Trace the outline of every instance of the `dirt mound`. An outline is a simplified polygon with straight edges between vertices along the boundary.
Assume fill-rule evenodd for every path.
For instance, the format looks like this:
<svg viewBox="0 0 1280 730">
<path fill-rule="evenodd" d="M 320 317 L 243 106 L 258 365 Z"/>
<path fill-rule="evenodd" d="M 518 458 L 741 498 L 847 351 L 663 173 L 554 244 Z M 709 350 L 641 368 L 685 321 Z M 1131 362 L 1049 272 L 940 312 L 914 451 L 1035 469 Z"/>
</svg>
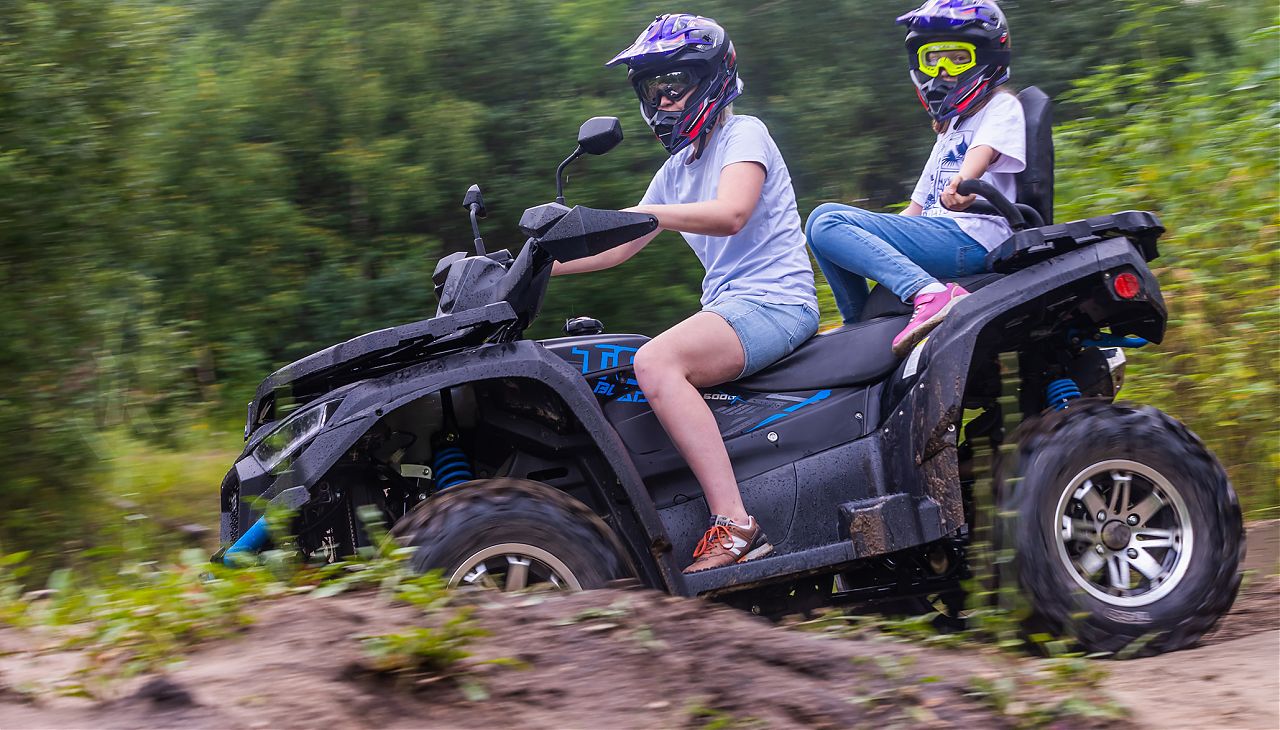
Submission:
<svg viewBox="0 0 1280 730">
<path fill-rule="evenodd" d="M 871 635 L 850 639 L 791 630 L 713 603 L 639 590 L 607 590 L 577 595 L 460 593 L 455 603 L 471 607 L 471 624 L 488 632 L 466 646 L 471 655 L 443 675 L 389 674 L 375 669 L 359 638 L 436 622 L 410 606 L 389 604 L 371 592 L 320 599 L 300 595 L 260 604 L 253 625 L 237 636 L 201 647 L 165 673 L 120 682 L 105 701 L 60 696 L 85 660 L 77 654 L 52 648 L 48 637 L 12 629 L 0 630 L 0 725 L 6 728 L 192 728 L 331 727 L 441 728 L 732 727 L 766 728 L 927 727 L 1008 727 L 1070 714 L 1059 727 L 1106 726 L 1108 720 L 1090 717 L 1091 708 L 1047 689 L 1045 663 L 982 649 L 935 649 Z M 1092 693 L 1100 704 L 1114 698 L 1133 708 L 1139 725 L 1158 727 L 1200 726 L 1275 727 L 1277 690 L 1275 649 L 1280 639 L 1280 584 L 1273 575 L 1279 522 L 1255 533 L 1263 545 L 1250 555 L 1254 572 L 1231 615 L 1198 649 L 1147 659 L 1090 665 L 1113 675 Z M 1176 675 L 1179 700 L 1171 703 L 1161 687 Z"/>
<path fill-rule="evenodd" d="M 63 698 L 27 704 L 12 689 L 0 698 L 5 727 L 151 728 L 156 727 L 487 727 L 511 725 L 528 728 L 745 726 L 787 728 L 873 726 L 892 719 L 942 727 L 1005 726 L 1013 722 L 975 687 L 996 684 L 1009 668 L 968 653 L 926 649 L 885 640 L 847 640 L 780 629 L 742 612 L 702 601 L 633 590 L 570 595 L 477 596 L 473 621 L 490 633 L 472 644 L 465 683 L 451 678 L 426 683 L 372 671 L 357 638 L 419 624 L 422 616 L 411 607 L 384 605 L 371 593 L 319 600 L 297 597 L 263 604 L 254 625 L 241 636 L 200 649 L 165 675 L 143 678 L 120 685 L 120 698 L 104 702 Z M 4 664 L 4 683 L 11 688 L 33 679 L 11 661 Z"/>
</svg>

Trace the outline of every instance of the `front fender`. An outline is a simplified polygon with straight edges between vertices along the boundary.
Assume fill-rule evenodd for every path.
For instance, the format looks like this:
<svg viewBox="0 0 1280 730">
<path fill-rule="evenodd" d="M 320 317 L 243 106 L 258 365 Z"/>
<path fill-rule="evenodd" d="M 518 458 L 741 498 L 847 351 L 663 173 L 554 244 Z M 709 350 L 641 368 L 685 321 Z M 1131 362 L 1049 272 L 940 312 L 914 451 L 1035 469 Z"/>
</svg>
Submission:
<svg viewBox="0 0 1280 730">
<path fill-rule="evenodd" d="M 663 581 L 669 586 L 679 582 L 679 568 L 672 558 L 668 538 L 645 488 L 620 437 L 604 417 L 584 377 L 572 365 L 534 341 L 522 341 L 490 345 L 451 354 L 374 379 L 361 382 L 345 390 L 341 406 L 335 412 L 330 425 L 294 461 L 291 468 L 271 482 L 249 454 L 235 468 L 240 479 L 241 509 L 246 510 L 243 497 L 257 495 L 269 500 L 290 487 L 313 485 L 385 414 L 433 392 L 479 380 L 509 378 L 538 380 L 555 391 L 586 429 L 616 476 L 619 494 L 608 499 L 616 510 L 628 510 L 638 521 L 644 535 L 619 535 L 623 540 L 655 557 Z M 255 516 L 245 512 L 239 515 L 239 525 L 250 525 Z"/>
</svg>

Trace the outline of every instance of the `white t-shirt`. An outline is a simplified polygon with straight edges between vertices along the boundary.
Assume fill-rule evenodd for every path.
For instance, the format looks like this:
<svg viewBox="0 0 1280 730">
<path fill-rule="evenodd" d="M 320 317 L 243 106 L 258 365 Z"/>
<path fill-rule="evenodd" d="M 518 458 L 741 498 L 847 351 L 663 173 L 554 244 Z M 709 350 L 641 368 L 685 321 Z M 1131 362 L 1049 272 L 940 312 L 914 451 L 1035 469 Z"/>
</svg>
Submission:
<svg viewBox="0 0 1280 730">
<path fill-rule="evenodd" d="M 713 132 L 701 157 L 689 164 L 695 145 L 691 145 L 667 160 L 655 175 L 641 201 L 641 205 L 689 203 L 716 200 L 721 169 L 737 162 L 756 162 L 765 167 L 766 175 L 760 198 L 748 221 L 738 233 L 728 237 L 681 233 L 707 270 L 702 283 L 701 303 L 704 308 L 727 297 L 745 297 L 777 304 L 806 304 L 817 311 L 814 279 L 789 172 L 764 123 L 752 116 L 734 115 L 723 121 L 721 127 Z"/>
<path fill-rule="evenodd" d="M 1012 202 L 1017 202 L 1015 173 L 1025 170 L 1026 146 L 1025 118 L 1021 104 L 1013 94 L 997 92 L 982 110 L 956 123 L 938 137 L 930 156 L 910 199 L 921 206 L 925 216 L 947 216 L 955 218 L 962 231 L 991 251 L 1013 233 L 1004 217 L 950 211 L 942 206 L 940 197 L 947 184 L 958 174 L 967 149 L 982 145 L 992 146 L 1000 155 L 980 178 L 990 183 Z"/>
</svg>

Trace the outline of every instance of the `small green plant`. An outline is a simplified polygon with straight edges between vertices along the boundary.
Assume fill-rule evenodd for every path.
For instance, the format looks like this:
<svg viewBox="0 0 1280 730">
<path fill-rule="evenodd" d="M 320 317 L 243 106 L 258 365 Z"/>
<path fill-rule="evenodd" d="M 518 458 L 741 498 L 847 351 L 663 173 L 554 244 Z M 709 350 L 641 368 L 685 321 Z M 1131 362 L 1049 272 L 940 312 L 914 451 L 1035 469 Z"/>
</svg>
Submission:
<svg viewBox="0 0 1280 730">
<path fill-rule="evenodd" d="M 26 616 L 27 603 L 23 599 L 24 586 L 21 579 L 30 571 L 30 566 L 24 564 L 30 553 L 26 551 L 9 554 L 0 553 L 0 623 L 13 624 L 22 624 Z"/>
<path fill-rule="evenodd" d="M 417 676 L 424 675 L 442 678 L 462 660 L 471 655 L 464 648 L 472 638 L 487 635 L 486 631 L 470 624 L 470 611 L 462 610 L 438 627 L 414 627 L 399 632 L 367 637 L 362 640 L 369 666 L 376 671 Z"/>
<path fill-rule="evenodd" d="M 209 565 L 203 551 L 185 551 L 178 563 L 167 567 L 145 562 L 125 568 L 111 584 L 79 586 L 70 571 L 57 571 L 50 577 L 48 605 L 32 610 L 32 618 L 50 626 L 80 625 L 67 645 L 84 650 L 89 660 L 86 671 L 95 682 L 130 676 L 164 666 L 195 644 L 236 633 L 252 621 L 247 609 L 255 599 L 285 594 L 287 587 L 260 568 L 235 570 Z"/>
<path fill-rule="evenodd" d="M 737 717 L 723 710 L 696 704 L 687 708 L 690 722 L 705 730 L 746 730 L 766 727 L 762 721 L 753 717 Z"/>
<path fill-rule="evenodd" d="M 400 584 L 414 574 L 407 561 L 413 552 L 413 548 L 401 547 L 387 532 L 381 511 L 372 505 L 366 505 L 357 512 L 370 541 L 370 545 L 359 548 L 355 558 L 326 564 L 315 570 L 321 584 L 313 591 L 313 597 L 320 598 L 332 596 L 360 587 L 377 585 L 381 595 L 389 599 L 397 597 Z"/>
</svg>

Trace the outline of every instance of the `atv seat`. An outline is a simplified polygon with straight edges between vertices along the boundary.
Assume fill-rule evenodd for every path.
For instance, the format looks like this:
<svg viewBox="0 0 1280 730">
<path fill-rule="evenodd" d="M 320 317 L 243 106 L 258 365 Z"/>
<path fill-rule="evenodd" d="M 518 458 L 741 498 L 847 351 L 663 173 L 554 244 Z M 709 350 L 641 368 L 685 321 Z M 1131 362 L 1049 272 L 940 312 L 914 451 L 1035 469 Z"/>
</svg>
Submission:
<svg viewBox="0 0 1280 730">
<path fill-rule="evenodd" d="M 891 372 L 900 360 L 891 353 L 891 341 L 906 325 L 911 309 L 885 287 L 878 286 L 873 288 L 859 321 L 816 335 L 787 356 L 765 369 L 734 383 L 747 389 L 759 392 L 785 392 L 849 386 L 876 381 Z M 960 278 L 958 282 L 971 292 L 1002 278 L 1002 274 L 984 274 Z"/>
<path fill-rule="evenodd" d="M 850 386 L 874 381 L 888 374 L 899 361 L 891 352 L 891 340 L 906 325 L 907 317 L 885 317 L 871 321 L 854 323 L 814 336 L 790 354 L 761 371 L 733 383 L 755 392 L 786 392 Z"/>
</svg>

